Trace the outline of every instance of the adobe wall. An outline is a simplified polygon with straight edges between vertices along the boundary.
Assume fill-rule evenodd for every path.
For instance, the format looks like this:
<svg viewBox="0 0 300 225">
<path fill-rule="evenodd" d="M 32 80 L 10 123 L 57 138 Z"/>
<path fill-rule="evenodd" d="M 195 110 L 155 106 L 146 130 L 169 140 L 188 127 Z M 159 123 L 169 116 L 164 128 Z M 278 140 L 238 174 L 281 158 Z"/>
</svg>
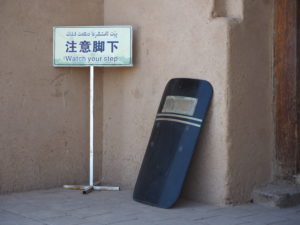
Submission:
<svg viewBox="0 0 300 225">
<path fill-rule="evenodd" d="M 227 199 L 228 203 L 237 203 L 249 201 L 253 189 L 271 181 L 273 173 L 272 169 L 275 147 L 274 134 L 273 99 L 273 0 L 246 0 L 244 3 L 244 14 L 242 22 L 232 24 L 230 32 L 230 45 L 229 52 L 230 56 L 229 75 L 229 99 L 228 103 L 229 107 L 228 136 L 228 181 Z"/>
<path fill-rule="evenodd" d="M 253 187 L 271 179 L 271 169 L 273 142 L 272 99 L 272 0 L 178 0 L 172 1 L 162 0 L 107 0 L 104 5 L 104 25 L 129 24 L 134 26 L 134 68 L 104 69 L 103 86 L 103 163 L 102 174 L 104 183 L 117 184 L 124 188 L 133 188 L 146 147 L 163 90 L 168 80 L 174 77 L 187 77 L 205 79 L 211 82 L 214 88 L 214 96 L 190 170 L 183 192 L 184 196 L 192 199 L 215 204 L 237 203 L 249 201 Z"/>
<path fill-rule="evenodd" d="M 88 182 L 88 132 L 89 70 L 77 68 L 53 68 L 52 63 L 52 27 L 66 25 L 103 25 L 103 0 L 91 0 L 87 1 L 75 0 L 62 1 L 58 0 L 45 1 L 35 0 L 0 0 L 0 39 L 1 43 L 0 58 L 0 164 L 0 193 L 55 187 L 65 184 L 83 184 Z M 95 73 L 96 99 L 95 107 L 96 131 L 96 178 L 100 179 L 101 171 L 101 151 L 102 85 L 101 70 L 96 69 Z"/>
<path fill-rule="evenodd" d="M 112 184 L 119 184 L 124 188 L 133 188 L 135 183 L 150 135 L 163 90 L 168 80 L 174 77 L 187 77 L 205 79 L 211 82 L 214 87 L 214 96 L 205 127 L 203 127 L 202 140 L 197 150 L 188 180 L 189 185 L 185 188 L 185 194 L 190 197 L 215 203 L 222 202 L 225 197 L 225 179 L 227 167 L 227 147 L 226 142 L 227 132 L 228 108 L 226 103 L 228 91 L 227 85 L 228 37 L 228 20 L 221 18 L 211 19 L 213 1 L 178 0 L 174 1 L 118 0 L 109 0 L 104 3 L 104 25 L 121 24 L 132 24 L 134 28 L 134 68 L 104 69 L 103 86 L 104 97 L 103 102 L 103 181 Z"/>
<path fill-rule="evenodd" d="M 134 25 L 134 68 L 96 68 L 95 95 L 95 179 L 102 179 L 104 184 L 119 185 L 123 188 L 133 188 L 138 174 L 164 87 L 169 79 L 176 77 L 188 77 L 209 80 L 214 87 L 214 96 L 186 182 L 183 192 L 184 197 L 209 203 L 220 204 L 246 202 L 250 200 L 253 188 L 269 181 L 272 176 L 272 158 L 274 149 L 272 103 L 272 40 L 273 0 L 152 0 L 92 0 L 88 1 L 72 0 L 63 1 L 13 0 L 2 0 L 0 10 L 0 38 L 2 45 L 0 53 L 0 120 L 0 193 L 55 187 L 65 184 L 82 184 L 88 182 L 88 69 L 73 68 L 52 68 L 52 27 L 63 25 Z"/>
</svg>

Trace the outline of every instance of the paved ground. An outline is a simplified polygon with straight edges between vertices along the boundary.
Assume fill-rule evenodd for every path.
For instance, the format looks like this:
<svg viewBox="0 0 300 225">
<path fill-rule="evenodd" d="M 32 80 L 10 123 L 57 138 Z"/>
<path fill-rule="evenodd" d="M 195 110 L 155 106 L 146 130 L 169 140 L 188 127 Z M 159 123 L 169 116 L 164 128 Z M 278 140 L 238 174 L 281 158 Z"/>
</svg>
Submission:
<svg viewBox="0 0 300 225">
<path fill-rule="evenodd" d="M 134 202 L 131 197 L 131 191 L 109 192 L 94 192 L 87 195 L 83 195 L 78 191 L 58 189 L 50 189 L 50 190 L 21 193 L 0 196 L 0 225 L 109 225 L 113 224 L 120 225 L 143 225 L 148 224 L 159 225 L 163 224 L 170 225 L 183 225 L 188 224 L 211 225 L 300 225 L 300 207 L 285 209 L 270 208 L 252 204 L 236 206 L 221 207 L 180 200 L 174 209 L 161 209 Z"/>
</svg>

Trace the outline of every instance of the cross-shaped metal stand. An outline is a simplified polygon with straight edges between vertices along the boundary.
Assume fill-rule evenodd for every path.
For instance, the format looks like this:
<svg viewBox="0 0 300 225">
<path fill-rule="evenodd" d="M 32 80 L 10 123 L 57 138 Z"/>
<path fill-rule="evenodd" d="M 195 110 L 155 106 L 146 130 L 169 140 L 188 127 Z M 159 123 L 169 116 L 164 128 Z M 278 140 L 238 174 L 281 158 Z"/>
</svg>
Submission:
<svg viewBox="0 0 300 225">
<path fill-rule="evenodd" d="M 90 162 L 89 175 L 89 185 L 64 185 L 63 187 L 67 189 L 79 190 L 83 190 L 82 191 L 83 194 L 87 194 L 94 190 L 100 190 L 98 191 L 105 190 L 120 190 L 120 188 L 119 187 L 105 186 L 98 186 L 96 185 L 100 183 L 98 182 L 94 183 L 93 175 L 94 149 L 94 140 L 93 142 L 94 134 L 94 66 L 90 66 L 90 136 L 89 141 L 90 153 L 90 157 L 89 164 Z"/>
</svg>

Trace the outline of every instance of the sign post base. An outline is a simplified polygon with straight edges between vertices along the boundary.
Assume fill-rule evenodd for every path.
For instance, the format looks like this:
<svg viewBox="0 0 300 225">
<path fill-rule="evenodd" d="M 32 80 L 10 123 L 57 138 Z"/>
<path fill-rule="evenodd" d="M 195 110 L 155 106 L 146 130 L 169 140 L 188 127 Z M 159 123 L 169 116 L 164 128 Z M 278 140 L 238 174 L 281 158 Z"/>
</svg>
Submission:
<svg viewBox="0 0 300 225">
<path fill-rule="evenodd" d="M 93 191 L 93 190 L 100 191 L 119 191 L 120 189 L 119 187 L 115 186 L 98 186 L 99 182 L 95 184 L 97 185 L 92 186 L 86 185 L 64 185 L 63 188 L 73 190 L 82 190 L 83 195 L 84 194 L 87 194 Z"/>
</svg>

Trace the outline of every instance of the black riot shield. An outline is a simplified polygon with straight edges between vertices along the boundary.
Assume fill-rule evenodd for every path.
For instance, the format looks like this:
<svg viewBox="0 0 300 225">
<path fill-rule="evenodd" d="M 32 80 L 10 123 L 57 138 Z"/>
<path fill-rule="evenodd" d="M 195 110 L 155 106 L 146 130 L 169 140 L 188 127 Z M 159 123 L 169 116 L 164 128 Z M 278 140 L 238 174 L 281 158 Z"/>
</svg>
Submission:
<svg viewBox="0 0 300 225">
<path fill-rule="evenodd" d="M 202 125 L 213 94 L 213 88 L 209 82 L 202 80 L 182 78 L 177 78 L 169 81 L 165 89 L 156 117 L 151 135 L 137 180 L 133 195 L 134 200 L 155 206 L 165 208 L 169 208 L 175 203 L 179 196 L 190 164 L 193 153 L 196 147 Z"/>
</svg>

